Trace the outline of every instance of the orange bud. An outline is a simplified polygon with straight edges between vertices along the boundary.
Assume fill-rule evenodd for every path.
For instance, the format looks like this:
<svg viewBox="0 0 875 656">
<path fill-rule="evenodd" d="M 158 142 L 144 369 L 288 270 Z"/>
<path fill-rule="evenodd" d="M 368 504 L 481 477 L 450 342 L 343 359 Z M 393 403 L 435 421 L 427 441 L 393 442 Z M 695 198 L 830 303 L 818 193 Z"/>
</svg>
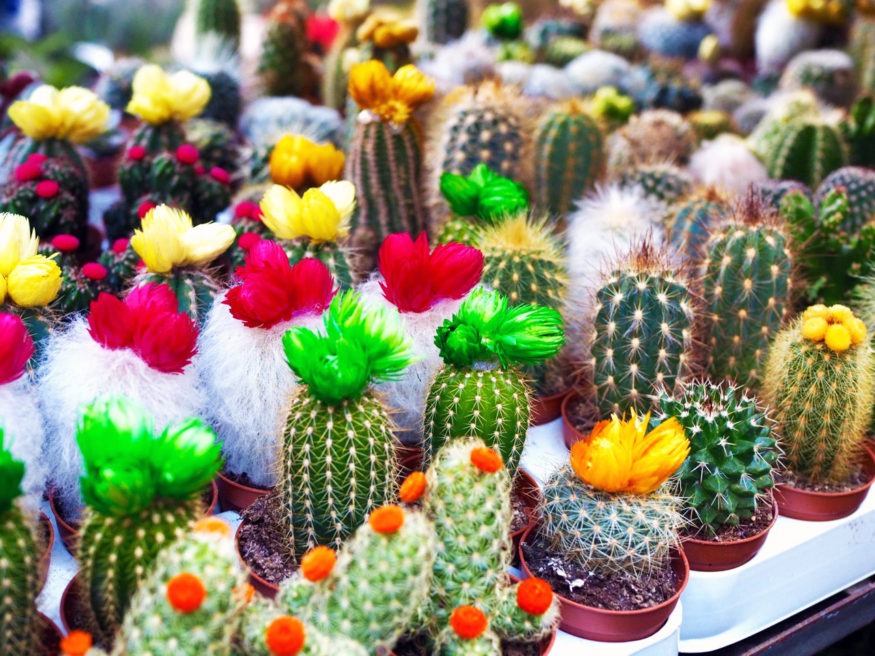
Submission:
<svg viewBox="0 0 875 656">
<path fill-rule="evenodd" d="M 199 609 L 205 599 L 207 594 L 205 586 L 199 577 L 186 571 L 171 578 L 167 585 L 166 594 L 169 604 L 177 611 L 184 614 L 191 613 Z"/>
<path fill-rule="evenodd" d="M 93 645 L 93 640 L 90 634 L 81 630 L 74 630 L 61 640 L 60 647 L 63 656 L 84 656 Z"/>
<path fill-rule="evenodd" d="M 369 523 L 371 527 L 376 533 L 385 534 L 391 534 L 397 532 L 403 525 L 405 519 L 403 510 L 398 505 L 390 504 L 378 508 L 372 512 L 369 518 Z"/>
<path fill-rule="evenodd" d="M 294 656 L 302 650 L 306 641 L 305 629 L 303 623 L 297 618 L 289 616 L 281 616 L 274 619 L 268 626 L 265 633 L 265 643 L 270 653 L 276 656 Z"/>
<path fill-rule="evenodd" d="M 476 639 L 484 633 L 488 627 L 488 621 L 482 610 L 470 605 L 457 607 L 450 616 L 450 624 L 452 628 L 459 637 L 468 640 Z"/>
<path fill-rule="evenodd" d="M 520 609 L 529 614 L 538 616 L 543 614 L 551 607 L 553 600 L 553 592 L 551 587 L 547 582 L 542 579 L 536 578 L 529 578 L 522 581 L 517 588 L 517 604 Z"/>
<path fill-rule="evenodd" d="M 399 498 L 404 502 L 410 504 L 414 503 L 420 499 L 425 492 L 427 480 L 424 473 L 417 471 L 410 474 L 405 480 L 401 486 L 399 492 Z"/>
<path fill-rule="evenodd" d="M 502 468 L 504 464 L 500 455 L 493 449 L 486 447 L 477 447 L 471 450 L 470 458 L 471 464 L 483 472 L 488 473 L 495 473 Z"/>
<path fill-rule="evenodd" d="M 227 537 L 231 537 L 231 529 L 228 523 L 214 516 L 207 516 L 197 521 L 192 528 L 194 532 L 215 533 Z"/>
</svg>

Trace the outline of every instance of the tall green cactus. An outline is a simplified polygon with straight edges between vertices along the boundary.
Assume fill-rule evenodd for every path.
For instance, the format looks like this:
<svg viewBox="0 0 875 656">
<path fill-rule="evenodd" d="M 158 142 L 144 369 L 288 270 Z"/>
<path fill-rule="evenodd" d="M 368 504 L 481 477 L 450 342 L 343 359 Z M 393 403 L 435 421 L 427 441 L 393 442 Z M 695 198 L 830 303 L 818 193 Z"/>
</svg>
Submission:
<svg viewBox="0 0 875 656">
<path fill-rule="evenodd" d="M 629 410 L 647 412 L 662 390 L 671 392 L 684 382 L 690 371 L 695 355 L 693 328 L 697 313 L 696 302 L 689 283 L 682 274 L 676 273 L 666 254 L 646 242 L 637 246 L 613 263 L 596 293 L 596 313 L 590 345 L 592 378 L 598 410 L 601 415 L 622 414 Z"/>
<path fill-rule="evenodd" d="M 849 44 L 849 52 L 854 59 L 857 68 L 858 78 L 864 93 L 875 94 L 875 18 L 870 11 L 869 15 L 857 15 L 853 21 Z"/>
<path fill-rule="evenodd" d="M 830 173 L 846 164 L 849 157 L 848 147 L 839 129 L 821 120 L 800 118 L 782 125 L 776 134 L 773 146 L 765 155 L 765 165 L 771 178 L 797 180 L 815 188 Z"/>
<path fill-rule="evenodd" d="M 706 255 L 700 267 L 706 315 L 706 345 L 710 348 L 707 369 L 713 380 L 728 379 L 755 389 L 761 381 L 770 343 L 792 307 L 792 279 L 793 265 L 788 235 L 777 215 L 752 196 L 733 211 L 727 222 L 715 229 L 705 247 Z"/>
<path fill-rule="evenodd" d="M 875 377 L 872 353 L 864 325 L 847 307 L 815 305 L 809 308 L 796 321 L 779 333 L 770 349 L 762 395 L 773 410 L 784 448 L 789 470 L 814 482 L 846 482 L 854 471 L 865 439 L 875 397 Z"/>
<path fill-rule="evenodd" d="M 241 35 L 241 14 L 238 0 L 198 0 L 195 12 L 195 25 L 196 35 L 201 37 L 211 32 L 219 35 L 233 46 L 235 50 L 239 47 Z"/>
<path fill-rule="evenodd" d="M 680 202 L 672 208 L 668 228 L 669 242 L 678 255 L 689 261 L 699 261 L 703 257 L 705 245 L 714 226 L 719 224 L 726 216 L 728 212 L 728 206 L 725 199 L 715 190 L 710 189 L 702 195 L 694 195 Z"/>
<path fill-rule="evenodd" d="M 382 400 L 367 387 L 374 380 L 392 380 L 411 362 L 410 346 L 397 315 L 386 309 L 365 310 L 356 292 L 347 292 L 335 297 L 324 317 L 325 335 L 300 327 L 289 330 L 283 340 L 288 363 L 301 382 L 290 403 L 281 456 L 280 493 L 289 548 L 299 555 L 318 545 L 339 546 L 373 509 L 394 498 L 396 471 L 394 425 Z"/>
<path fill-rule="evenodd" d="M 517 365 L 538 363 L 555 356 L 564 343 L 561 317 L 555 309 L 541 306 L 521 305 L 511 307 L 503 294 L 476 289 L 463 302 L 456 314 L 439 328 L 435 340 L 445 364 L 436 377 L 427 396 L 424 418 L 424 434 L 427 461 L 448 442 L 473 435 L 480 437 L 499 452 L 509 471 L 515 475 L 521 457 L 529 421 L 530 392 Z"/>
<path fill-rule="evenodd" d="M 216 442 L 214 433 L 198 419 L 191 419 L 155 435 L 150 417 L 136 404 L 123 398 L 96 401 L 84 409 L 78 428 L 77 440 L 82 453 L 85 473 L 81 480 L 82 494 L 87 506 L 84 514 L 77 554 L 81 566 L 80 579 L 81 590 L 93 613 L 95 633 L 99 642 L 108 643 L 120 625 L 134 593 L 147 576 L 151 565 L 161 549 L 177 537 L 204 511 L 201 495 L 221 466 L 220 446 Z"/>
<path fill-rule="evenodd" d="M 274 5 L 266 17 L 266 32 L 257 70 L 268 96 L 296 96 L 306 98 L 315 94 L 318 82 L 315 70 L 307 55 L 310 49 L 310 45 L 306 30 L 306 19 L 310 12 L 305 0 L 278 0 Z"/>
<path fill-rule="evenodd" d="M 422 10 L 426 38 L 430 43 L 439 44 L 445 44 L 460 38 L 467 31 L 469 20 L 469 3 L 465 0 L 421 0 L 425 5 Z"/>
<path fill-rule="evenodd" d="M 585 112 L 582 105 L 576 101 L 569 101 L 546 112 L 539 121 L 535 136 L 535 176 L 536 204 L 542 211 L 557 215 L 564 216 L 573 209 L 574 202 L 595 186 L 605 171 L 605 156 L 603 135 L 596 121 Z"/>
</svg>

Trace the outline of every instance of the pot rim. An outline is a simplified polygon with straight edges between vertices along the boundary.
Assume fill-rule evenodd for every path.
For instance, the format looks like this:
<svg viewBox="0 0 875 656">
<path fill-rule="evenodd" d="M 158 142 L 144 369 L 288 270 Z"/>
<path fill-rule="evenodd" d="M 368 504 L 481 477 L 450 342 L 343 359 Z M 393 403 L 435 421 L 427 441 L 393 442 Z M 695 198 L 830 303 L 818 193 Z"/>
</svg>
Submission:
<svg viewBox="0 0 875 656">
<path fill-rule="evenodd" d="M 835 499 L 859 494 L 872 487 L 875 482 L 875 450 L 870 444 L 864 443 L 861 455 L 868 456 L 868 468 L 864 459 L 864 470 L 868 472 L 869 477 L 868 481 L 859 486 L 849 490 L 834 492 L 822 492 L 795 487 L 786 483 L 779 483 L 774 487 L 802 496 L 807 496 L 816 498 Z"/>
</svg>

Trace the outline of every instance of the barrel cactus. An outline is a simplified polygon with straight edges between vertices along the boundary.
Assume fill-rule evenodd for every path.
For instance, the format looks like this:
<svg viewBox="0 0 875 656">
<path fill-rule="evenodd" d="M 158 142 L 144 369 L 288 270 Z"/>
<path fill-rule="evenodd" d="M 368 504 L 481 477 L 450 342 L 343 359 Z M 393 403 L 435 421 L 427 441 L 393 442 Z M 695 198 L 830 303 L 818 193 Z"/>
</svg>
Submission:
<svg viewBox="0 0 875 656">
<path fill-rule="evenodd" d="M 765 161 L 770 177 L 777 179 L 788 179 L 797 180 L 815 188 L 826 176 L 845 165 L 849 156 L 847 144 L 838 128 L 822 120 L 810 120 L 800 119 L 791 121 L 784 125 L 776 136 L 773 149 L 765 154 Z"/>
<path fill-rule="evenodd" d="M 823 203 L 830 192 L 839 189 L 843 190 L 848 202 L 848 210 L 842 228 L 850 234 L 857 234 L 864 226 L 875 218 L 875 171 L 862 167 L 844 167 L 834 171 L 827 176 L 816 189 L 815 199 L 818 204 Z"/>
<path fill-rule="evenodd" d="M 641 188 L 647 197 L 668 204 L 678 202 L 693 191 L 693 181 L 691 177 L 683 168 L 667 163 L 659 163 L 657 164 L 642 164 L 621 173 L 618 178 L 621 185 L 627 187 L 637 186 Z"/>
<path fill-rule="evenodd" d="M 195 6 L 195 32 L 198 37 L 204 37 L 210 33 L 216 34 L 233 46 L 235 50 L 239 47 L 241 32 L 241 11 L 237 0 L 198 0 Z"/>
<path fill-rule="evenodd" d="M 667 231 L 669 242 L 676 253 L 687 260 L 696 261 L 700 260 L 704 254 L 704 248 L 712 229 L 721 223 L 728 213 L 728 204 L 726 198 L 715 189 L 710 188 L 701 194 L 695 194 L 679 202 L 672 207 Z"/>
</svg>

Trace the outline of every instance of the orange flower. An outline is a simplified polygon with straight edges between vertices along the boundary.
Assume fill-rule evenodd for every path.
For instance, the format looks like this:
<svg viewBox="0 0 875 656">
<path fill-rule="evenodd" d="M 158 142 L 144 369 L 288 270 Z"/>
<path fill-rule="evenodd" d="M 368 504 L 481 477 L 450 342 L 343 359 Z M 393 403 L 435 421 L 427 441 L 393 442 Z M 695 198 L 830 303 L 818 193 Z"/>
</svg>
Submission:
<svg viewBox="0 0 875 656">
<path fill-rule="evenodd" d="M 207 516 L 197 521 L 194 525 L 192 530 L 196 532 L 213 533 L 226 537 L 231 537 L 231 529 L 228 523 L 214 516 Z"/>
<path fill-rule="evenodd" d="M 471 451 L 470 458 L 470 462 L 478 469 L 485 473 L 495 473 L 501 469 L 504 465 L 501 456 L 493 449 L 486 447 L 476 447 Z"/>
<path fill-rule="evenodd" d="M 650 433 L 646 433 L 650 414 L 640 418 L 633 413 L 629 420 L 621 420 L 615 416 L 597 423 L 588 439 L 576 443 L 571 449 L 570 464 L 579 478 L 592 487 L 611 493 L 647 494 L 655 490 L 680 467 L 688 455 L 690 447 L 681 425 L 673 418 L 664 422 Z"/>
<path fill-rule="evenodd" d="M 477 638 L 483 634 L 488 627 L 488 621 L 485 614 L 479 609 L 470 605 L 465 605 L 456 608 L 450 616 L 450 624 L 455 633 L 461 638 L 467 640 L 472 640 Z"/>
<path fill-rule="evenodd" d="M 299 619 L 287 615 L 275 618 L 268 626 L 265 632 L 265 643 L 270 653 L 276 656 L 294 656 L 302 650 L 306 641 L 306 637 L 304 625 Z"/>
<path fill-rule="evenodd" d="M 411 473 L 405 480 L 399 490 L 399 497 L 401 501 L 410 504 L 414 503 L 421 498 L 425 491 L 427 482 L 425 473 L 417 471 Z"/>
<path fill-rule="evenodd" d="M 402 66 L 392 77 L 384 64 L 377 59 L 353 65 L 349 77 L 349 93 L 362 110 L 368 110 L 383 121 L 395 124 L 402 124 L 408 121 L 413 111 L 426 102 L 434 95 L 435 86 L 433 80 L 411 65 Z"/>
<path fill-rule="evenodd" d="M 403 510 L 398 506 L 393 504 L 389 504 L 376 509 L 371 514 L 369 518 L 369 523 L 371 527 L 376 533 L 385 534 L 391 534 L 396 532 L 403 526 L 405 519 Z"/>
<path fill-rule="evenodd" d="M 317 546 L 306 553 L 301 560 L 301 570 L 304 577 L 308 580 L 315 583 L 327 577 L 332 571 L 337 559 L 335 552 L 331 548 L 324 546 Z"/>
<path fill-rule="evenodd" d="M 207 593 L 205 586 L 199 577 L 186 571 L 171 578 L 167 585 L 166 594 L 169 604 L 177 611 L 184 614 L 191 613 L 199 609 L 206 597 Z"/>
<path fill-rule="evenodd" d="M 84 656 L 93 645 L 93 640 L 90 634 L 81 630 L 74 630 L 61 640 L 60 647 L 63 656 Z"/>
<path fill-rule="evenodd" d="M 543 614 L 551 607 L 553 600 L 553 592 L 551 586 L 545 580 L 533 577 L 523 580 L 517 588 L 517 604 L 519 608 L 528 614 L 538 616 Z"/>
</svg>

